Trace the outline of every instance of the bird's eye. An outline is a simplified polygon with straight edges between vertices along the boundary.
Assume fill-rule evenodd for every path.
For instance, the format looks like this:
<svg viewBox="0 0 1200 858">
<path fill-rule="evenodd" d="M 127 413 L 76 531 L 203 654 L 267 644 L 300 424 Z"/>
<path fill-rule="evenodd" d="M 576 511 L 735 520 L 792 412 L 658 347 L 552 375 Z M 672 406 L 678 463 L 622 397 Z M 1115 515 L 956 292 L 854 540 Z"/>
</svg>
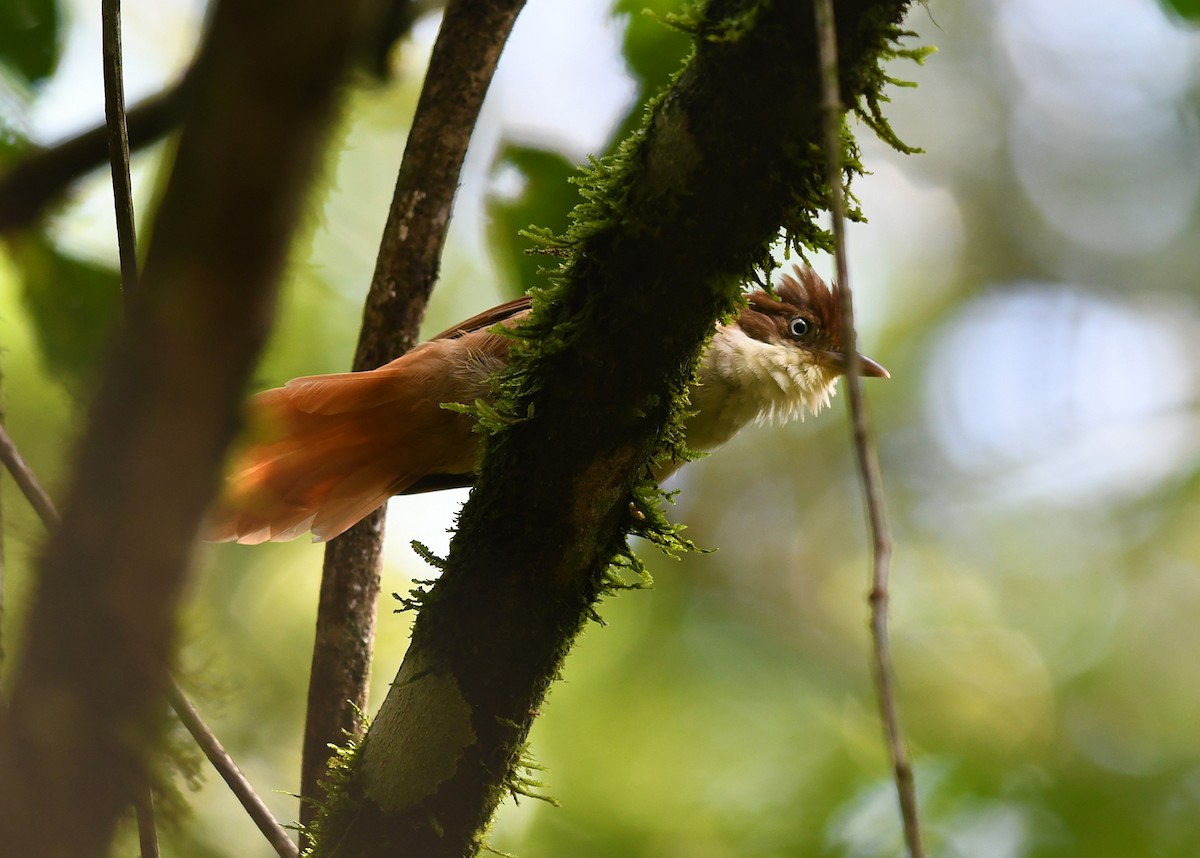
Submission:
<svg viewBox="0 0 1200 858">
<path fill-rule="evenodd" d="M 789 321 L 789 331 L 792 336 L 799 338 L 806 336 L 810 331 L 812 327 L 811 323 L 803 317 L 795 317 Z"/>
</svg>

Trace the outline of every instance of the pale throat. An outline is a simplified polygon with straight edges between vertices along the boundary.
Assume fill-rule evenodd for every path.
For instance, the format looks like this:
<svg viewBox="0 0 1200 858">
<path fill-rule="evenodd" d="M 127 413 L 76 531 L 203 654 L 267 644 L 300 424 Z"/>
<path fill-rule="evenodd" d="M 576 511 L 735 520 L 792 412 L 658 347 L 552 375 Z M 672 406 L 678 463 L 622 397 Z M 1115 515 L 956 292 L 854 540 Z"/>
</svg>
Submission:
<svg viewBox="0 0 1200 858">
<path fill-rule="evenodd" d="M 811 351 L 787 342 L 765 342 L 751 337 L 734 325 L 721 325 L 704 353 L 698 374 L 699 381 L 690 392 L 692 410 L 699 412 L 687 422 L 687 444 L 694 449 L 706 450 L 722 444 L 750 422 L 772 422 L 780 424 L 818 412 L 827 405 L 835 390 L 838 373 L 818 363 Z"/>
</svg>

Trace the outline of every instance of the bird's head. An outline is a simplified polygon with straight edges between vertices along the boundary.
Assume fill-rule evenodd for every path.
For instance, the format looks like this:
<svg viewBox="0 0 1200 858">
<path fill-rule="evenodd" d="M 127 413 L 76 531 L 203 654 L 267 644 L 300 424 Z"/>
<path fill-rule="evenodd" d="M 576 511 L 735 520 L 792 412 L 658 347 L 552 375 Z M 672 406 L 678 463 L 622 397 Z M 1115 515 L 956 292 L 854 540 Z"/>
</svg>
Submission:
<svg viewBox="0 0 1200 858">
<path fill-rule="evenodd" d="M 848 370 L 840 289 L 827 286 L 815 272 L 798 266 L 777 285 L 772 296 L 762 289 L 751 293 L 736 322 L 719 325 L 700 366 L 699 382 L 691 397 L 699 412 L 689 427 L 688 442 L 696 449 L 709 449 L 726 440 L 751 420 L 782 422 L 820 411 L 829 401 L 839 377 Z M 876 362 L 859 355 L 858 369 L 863 376 L 888 377 L 887 371 Z"/>
<path fill-rule="evenodd" d="M 749 294 L 748 304 L 741 312 L 737 324 L 746 335 L 761 342 L 797 350 L 816 368 L 822 369 L 831 381 L 848 371 L 848 356 L 846 352 L 841 290 L 837 284 L 830 288 L 812 269 L 795 266 L 792 275 L 784 275 L 773 296 L 761 289 Z M 865 377 L 889 377 L 888 370 L 869 358 L 858 355 L 859 372 Z"/>
</svg>

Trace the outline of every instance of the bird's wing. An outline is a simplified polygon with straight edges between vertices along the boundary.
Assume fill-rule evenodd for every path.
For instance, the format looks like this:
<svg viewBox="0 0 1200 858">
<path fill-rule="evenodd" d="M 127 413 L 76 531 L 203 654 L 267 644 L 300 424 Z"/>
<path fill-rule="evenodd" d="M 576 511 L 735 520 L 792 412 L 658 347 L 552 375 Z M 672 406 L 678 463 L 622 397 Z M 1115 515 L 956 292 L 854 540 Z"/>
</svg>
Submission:
<svg viewBox="0 0 1200 858">
<path fill-rule="evenodd" d="M 510 320 L 530 309 L 531 305 L 531 297 L 526 295 L 493 307 L 441 332 L 430 340 L 451 339 L 458 338 L 468 333 Z"/>
<path fill-rule="evenodd" d="M 429 357 L 426 351 L 441 351 L 445 340 L 456 340 L 473 333 L 472 348 L 502 359 L 506 354 L 510 342 L 503 337 L 485 334 L 486 329 L 501 323 L 515 324 L 530 308 L 529 296 L 523 296 L 480 313 L 440 333 L 389 363 L 372 371 L 315 375 L 293 379 L 282 388 L 266 391 L 254 398 L 261 403 L 275 397 L 285 397 L 292 408 L 315 414 L 339 414 L 384 405 L 403 395 L 406 386 L 413 383 L 410 370 L 415 360 Z"/>
</svg>

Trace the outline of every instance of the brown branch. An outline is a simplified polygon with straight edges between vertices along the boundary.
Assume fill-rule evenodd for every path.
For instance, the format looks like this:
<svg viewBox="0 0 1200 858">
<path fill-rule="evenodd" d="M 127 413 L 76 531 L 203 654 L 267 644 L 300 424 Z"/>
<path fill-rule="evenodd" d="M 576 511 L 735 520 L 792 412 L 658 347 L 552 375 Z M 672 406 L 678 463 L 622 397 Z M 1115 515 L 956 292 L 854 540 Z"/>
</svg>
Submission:
<svg viewBox="0 0 1200 858">
<path fill-rule="evenodd" d="M 159 858 L 160 854 L 156 827 L 154 802 L 152 789 L 147 787 L 139 793 L 135 801 L 135 812 L 139 838 L 140 858 Z"/>
<path fill-rule="evenodd" d="M 51 499 L 32 470 L 24 460 L 8 432 L 0 410 L 0 462 L 12 477 L 28 502 L 48 530 L 54 528 L 60 519 Z M 0 542 L 0 609 L 3 605 L 4 583 L 3 578 L 4 564 L 3 546 Z M 2 643 L 0 643 L 0 656 L 4 655 Z M 4 532 L 0 528 L 0 539 Z"/>
<path fill-rule="evenodd" d="M 299 850 L 256 792 L 212 731 L 207 726 L 189 699 L 175 682 L 171 681 L 166 688 L 169 702 L 210 762 L 225 781 L 263 834 L 282 858 L 292 858 L 299 855 Z"/>
<path fill-rule="evenodd" d="M 120 0 L 101 0 L 102 32 L 102 59 L 106 126 L 108 134 L 108 148 L 114 197 L 115 219 L 120 270 L 121 292 L 126 311 L 136 288 L 138 271 L 137 266 L 135 215 L 131 189 L 130 156 L 123 76 Z M 134 799 L 135 816 L 142 858 L 160 858 L 152 787 L 148 779 L 140 786 Z"/>
<path fill-rule="evenodd" d="M 910 858 L 924 858 L 914 777 L 901 725 L 895 691 L 895 673 L 889 640 L 888 610 L 891 546 L 886 503 L 878 457 L 862 387 L 859 362 L 850 359 L 846 376 L 853 436 L 866 503 L 873 548 L 869 600 L 874 675 L 878 705 L 894 774 L 906 842 Z M 846 203 L 842 160 L 844 109 L 840 93 L 836 32 L 832 0 L 815 0 L 814 4 L 821 69 L 824 115 L 824 144 L 835 253 L 836 279 L 841 288 L 846 353 L 857 355 L 857 335 L 854 323 L 853 298 L 849 279 L 845 234 Z"/>
<path fill-rule="evenodd" d="M 373 369 L 415 345 L 427 302 L 435 282 L 461 168 L 480 108 L 505 42 L 524 0 L 452 0 L 446 7 L 408 139 L 364 312 L 353 368 L 357 371 Z M 301 796 L 320 801 L 320 786 L 331 752 L 329 746 L 361 731 L 360 713 L 365 711 L 379 586 L 380 558 L 385 512 L 382 508 L 329 544 L 325 556 L 310 681 L 302 765 Z M 307 800 L 301 804 L 301 823 L 307 825 L 316 817 L 317 805 Z"/>
<path fill-rule="evenodd" d="M 130 150 L 125 103 L 120 22 L 120 0 L 101 0 L 103 70 L 108 151 L 112 176 L 122 291 L 126 307 L 136 287 L 137 275 L 136 235 L 130 172 Z"/>
<path fill-rule="evenodd" d="M 530 341 L 515 348 L 506 380 L 522 390 L 497 402 L 505 427 L 488 439 L 478 482 L 462 514 L 445 569 L 421 606 L 405 660 L 351 765 L 346 788 L 323 821 L 316 856 L 455 858 L 476 854 L 497 802 L 510 786 L 534 718 L 605 583 L 610 560 L 625 547 L 631 496 L 659 443 L 669 410 L 691 378 L 690 370 L 717 318 L 736 307 L 740 281 L 764 256 L 783 223 L 797 226 L 816 176 L 808 154 L 821 140 L 812 9 L 789 0 L 716 0 L 705 5 L 693 55 L 618 158 L 593 170 L 567 241 L 552 300 L 538 292 Z M 844 37 L 847 60 L 862 83 L 907 4 L 901 0 L 842 0 L 847 14 L 860 24 Z M 771 134 L 761 131 L 765 116 L 771 117 Z"/>
<path fill-rule="evenodd" d="M 102 165 L 106 157 L 108 132 L 106 124 L 100 124 L 57 144 L 34 150 L 0 176 L 0 234 L 32 227 L 41 215 L 71 184 Z M 127 116 L 129 146 L 135 150 L 143 148 L 160 139 L 181 123 L 186 109 L 189 75 L 166 91 L 146 99 L 129 109 Z"/>
<path fill-rule="evenodd" d="M 58 525 L 42 557 L 9 707 L 0 726 L 0 840 L 14 855 L 105 855 L 117 821 L 146 778 L 146 756 L 160 746 L 161 728 L 155 706 L 164 693 L 176 614 L 202 516 L 214 496 L 219 470 L 237 421 L 245 383 L 271 326 L 277 287 L 305 193 L 333 117 L 335 96 L 375 6 L 364 0 L 331 4 L 319 1 L 245 3 L 218 2 L 202 51 L 194 103 L 156 218 L 141 283 L 92 404 Z M 56 807 L 55 825 L 46 825 L 41 808 Z"/>
<path fill-rule="evenodd" d="M 295 855 L 298 851 L 282 827 L 272 816 L 266 806 L 183 692 L 172 677 L 167 686 L 167 697 L 171 706 L 207 757 L 263 832 L 281 855 Z M 25 462 L 2 423 L 0 423 L 0 459 L 18 484 L 46 527 L 50 530 L 59 523 L 58 513 L 34 472 Z M 148 833 L 142 826 L 143 817 L 152 811 L 152 796 L 148 789 L 138 795 L 134 805 L 138 815 L 139 833 L 144 838 Z M 149 846 L 149 840 L 143 839 L 143 858 L 148 858 L 145 851 Z M 281 836 L 288 846 L 281 846 Z"/>
<path fill-rule="evenodd" d="M 26 463 L 5 427 L 0 423 L 0 460 L 12 476 L 25 497 L 48 530 L 53 530 L 59 522 L 59 516 L 53 502 L 30 467 Z"/>
</svg>

